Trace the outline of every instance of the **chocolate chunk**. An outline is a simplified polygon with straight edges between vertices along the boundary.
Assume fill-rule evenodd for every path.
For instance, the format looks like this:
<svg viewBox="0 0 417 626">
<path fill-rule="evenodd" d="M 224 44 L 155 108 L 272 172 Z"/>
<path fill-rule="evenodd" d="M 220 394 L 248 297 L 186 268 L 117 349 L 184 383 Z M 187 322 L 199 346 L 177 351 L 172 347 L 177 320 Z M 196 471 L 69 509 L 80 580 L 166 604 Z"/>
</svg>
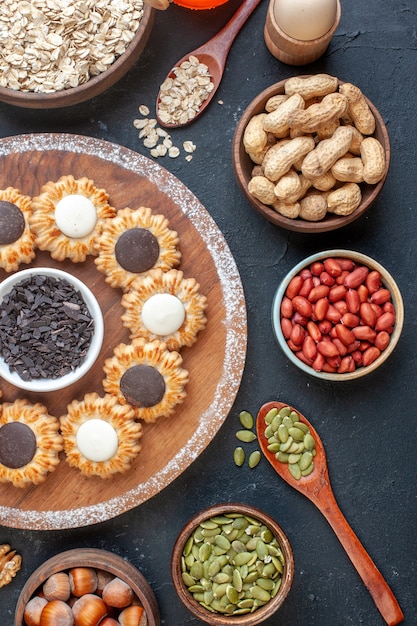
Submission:
<svg viewBox="0 0 417 626">
<path fill-rule="evenodd" d="M 56 379 L 77 369 L 84 361 L 90 346 L 94 330 L 94 321 L 82 296 L 68 281 L 47 276 L 34 274 L 29 278 L 17 283 L 0 303 L 0 353 L 12 372 L 17 372 L 21 379 L 25 381 L 36 379 Z"/>
<path fill-rule="evenodd" d="M 7 201 L 0 201 L 0 245 L 7 245 L 15 242 L 21 237 L 25 229 L 25 220 L 22 211 L 14 204 Z"/>
<path fill-rule="evenodd" d="M 122 376 L 120 382 L 120 389 L 127 402 L 136 407 L 149 407 L 154 406 L 162 400 L 165 392 L 165 382 L 163 377 L 158 370 L 151 366 L 145 365 L 135 365 L 127 370 Z"/>
<path fill-rule="evenodd" d="M 36 437 L 31 428 L 22 422 L 10 422 L 3 425 L 0 429 L 0 463 L 11 469 L 16 469 L 24 466 L 31 462 L 35 454 L 37 448 Z"/>
<path fill-rule="evenodd" d="M 115 246 L 115 254 L 117 262 L 127 271 L 134 273 L 139 273 L 144 272 L 152 268 L 158 259 L 160 252 L 159 243 L 153 234 L 148 230 L 140 228 L 133 228 L 125 231 L 118 239 Z"/>
</svg>

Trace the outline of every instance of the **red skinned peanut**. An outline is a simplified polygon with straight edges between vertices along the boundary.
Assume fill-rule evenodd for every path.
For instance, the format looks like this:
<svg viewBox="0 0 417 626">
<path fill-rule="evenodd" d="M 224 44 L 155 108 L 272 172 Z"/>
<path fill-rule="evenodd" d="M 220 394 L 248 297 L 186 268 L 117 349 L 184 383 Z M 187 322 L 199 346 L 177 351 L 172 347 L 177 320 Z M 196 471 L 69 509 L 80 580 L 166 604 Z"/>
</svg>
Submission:
<svg viewBox="0 0 417 626">
<path fill-rule="evenodd" d="M 376 331 L 371 328 L 372 327 L 366 326 L 356 326 L 358 327 L 352 329 L 352 332 L 356 339 L 360 341 L 369 341 L 373 342 L 376 336 Z"/>
<path fill-rule="evenodd" d="M 292 303 L 291 299 L 285 296 L 282 299 L 280 309 L 281 316 L 287 318 L 291 318 L 294 312 Z"/>
<path fill-rule="evenodd" d="M 329 259 L 325 259 L 323 263 L 325 271 L 329 274 L 334 277 L 338 276 L 342 273 L 342 269 L 340 265 L 336 260 L 332 258 L 327 258 Z"/>
<path fill-rule="evenodd" d="M 309 334 L 313 340 L 316 343 L 322 339 L 322 334 L 318 326 L 315 322 L 310 320 L 307 324 L 307 330 Z"/>
<path fill-rule="evenodd" d="M 349 312 L 354 314 L 358 313 L 360 306 L 360 301 L 359 296 L 357 291 L 353 289 L 349 289 L 346 293 L 346 297 L 345 297 L 347 305 Z"/>
<path fill-rule="evenodd" d="M 372 270 L 372 272 L 371 270 L 366 278 L 365 283 L 365 284 L 368 289 L 369 293 L 372 294 L 378 290 L 381 286 L 382 283 L 380 273 L 376 270 Z"/>
<path fill-rule="evenodd" d="M 312 277 L 308 277 L 303 283 L 298 295 L 303 296 L 307 298 L 312 289 L 314 285 Z"/>
<path fill-rule="evenodd" d="M 330 289 L 327 285 L 325 285 L 321 284 L 317 286 L 312 288 L 308 295 L 308 298 L 310 302 L 314 303 L 321 298 L 324 298 L 328 296 Z"/>
<path fill-rule="evenodd" d="M 289 339 L 290 338 L 293 326 L 290 319 L 286 318 L 282 318 L 281 321 L 281 328 L 283 335 L 285 339 Z"/>
<path fill-rule="evenodd" d="M 311 317 L 313 310 L 312 305 L 306 297 L 297 295 L 292 299 L 292 303 L 295 310 L 305 317 Z"/>
<path fill-rule="evenodd" d="M 360 320 L 359 316 L 348 312 L 343 315 L 341 319 L 341 322 L 346 326 L 353 328 L 359 325 L 360 324 Z"/>
<path fill-rule="evenodd" d="M 381 331 L 377 333 L 374 344 L 380 351 L 382 351 L 386 349 L 390 341 L 390 334 L 386 331 Z"/>
<path fill-rule="evenodd" d="M 381 288 L 376 291 L 372 293 L 371 298 L 372 302 L 378 305 L 381 305 L 391 300 L 391 295 L 389 290 L 385 288 Z"/>
<path fill-rule="evenodd" d="M 355 341 L 355 336 L 351 330 L 342 324 L 337 324 L 335 327 L 336 332 L 337 336 L 340 340 L 345 346 L 349 346 L 351 344 Z"/>
<path fill-rule="evenodd" d="M 395 316 L 394 314 L 389 312 L 384 312 L 377 320 L 375 326 L 375 330 L 378 331 L 386 330 L 393 326 L 395 322 Z"/>
<path fill-rule="evenodd" d="M 356 268 L 346 276 L 344 281 L 344 285 L 347 289 L 352 288 L 357 289 L 365 280 L 370 270 L 365 266 L 360 266 Z"/>
<path fill-rule="evenodd" d="M 292 328 L 290 339 L 293 344 L 300 346 L 303 342 L 305 335 L 305 331 L 303 327 L 299 324 L 295 324 Z"/>
<path fill-rule="evenodd" d="M 331 341 L 325 341 L 323 340 L 317 343 L 317 349 L 326 359 L 331 357 L 340 356 L 337 348 L 333 342 Z"/>
<path fill-rule="evenodd" d="M 366 326 L 374 327 L 377 319 L 377 314 L 369 302 L 361 303 L 359 312 L 362 323 Z"/>
<path fill-rule="evenodd" d="M 306 358 L 310 360 L 312 362 L 314 361 L 317 355 L 317 348 L 315 343 L 311 336 L 307 334 L 304 339 L 302 347 L 302 351 Z"/>
<path fill-rule="evenodd" d="M 374 346 L 370 346 L 363 354 L 362 359 L 362 363 L 364 367 L 368 366 L 376 360 L 380 355 L 380 350 Z"/>
<path fill-rule="evenodd" d="M 329 306 L 329 302 L 327 298 L 325 296 L 324 298 L 320 298 L 314 305 L 313 311 L 314 317 L 316 320 L 320 321 L 325 319 Z"/>
<path fill-rule="evenodd" d="M 291 279 L 288 285 L 285 294 L 291 301 L 298 294 L 302 286 L 304 281 L 302 277 L 299 274 Z"/>
<path fill-rule="evenodd" d="M 327 272 L 325 271 L 324 270 L 320 276 L 320 282 L 330 287 L 334 285 L 335 283 L 335 279 Z"/>
</svg>

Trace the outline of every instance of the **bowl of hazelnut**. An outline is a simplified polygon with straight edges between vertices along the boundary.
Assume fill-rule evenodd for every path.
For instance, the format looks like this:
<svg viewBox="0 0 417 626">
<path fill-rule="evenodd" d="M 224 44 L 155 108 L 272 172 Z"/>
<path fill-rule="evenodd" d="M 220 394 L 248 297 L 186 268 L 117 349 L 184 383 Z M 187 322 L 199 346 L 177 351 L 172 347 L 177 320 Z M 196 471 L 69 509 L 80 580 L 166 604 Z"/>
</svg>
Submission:
<svg viewBox="0 0 417 626">
<path fill-rule="evenodd" d="M 249 104 L 241 117 L 234 134 L 232 158 L 236 180 L 242 192 L 254 209 L 269 221 L 285 229 L 305 233 L 315 233 L 335 230 L 348 224 L 362 216 L 376 200 L 383 187 L 388 172 L 390 159 L 390 145 L 388 133 L 381 114 L 357 86 L 326 74 L 291 77 L 268 87 Z"/>
<path fill-rule="evenodd" d="M 276 340 L 284 353 L 293 364 L 306 373 L 323 380 L 344 382 L 357 379 L 372 373 L 388 359 L 398 344 L 402 331 L 404 319 L 404 307 L 400 290 L 392 275 L 379 262 L 364 254 L 350 250 L 332 249 L 311 255 L 294 266 L 282 280 L 276 291 L 273 301 L 271 319 Z"/>
<path fill-rule="evenodd" d="M 175 543 L 171 560 L 171 574 L 177 594 L 184 605 L 194 617 L 213 626 L 254 626 L 268 619 L 280 609 L 291 589 L 294 573 L 294 560 L 290 542 L 282 529 L 272 517 L 255 507 L 240 503 L 221 503 L 209 507 L 194 515 L 181 530 Z"/>
<path fill-rule="evenodd" d="M 160 620 L 158 606 L 150 585 L 139 571 L 131 564 L 118 555 L 101 549 L 81 548 L 66 551 L 58 554 L 43 563 L 27 580 L 19 596 L 15 611 L 14 626 L 24 626 L 68 624 L 79 626 L 85 624 L 99 624 L 103 626 L 160 626 Z"/>
</svg>

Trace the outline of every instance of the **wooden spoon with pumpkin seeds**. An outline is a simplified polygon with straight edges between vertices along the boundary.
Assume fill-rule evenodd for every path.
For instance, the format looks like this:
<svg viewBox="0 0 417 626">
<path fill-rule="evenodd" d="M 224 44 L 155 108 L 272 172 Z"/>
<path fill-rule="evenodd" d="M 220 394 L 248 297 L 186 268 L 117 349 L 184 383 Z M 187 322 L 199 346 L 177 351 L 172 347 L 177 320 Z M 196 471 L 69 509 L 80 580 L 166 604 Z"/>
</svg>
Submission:
<svg viewBox="0 0 417 626">
<path fill-rule="evenodd" d="M 401 623 L 404 619 L 403 613 L 393 593 L 385 580 L 362 545 L 339 508 L 333 493 L 329 478 L 325 451 L 321 439 L 309 421 L 298 411 L 289 405 L 281 402 L 268 402 L 262 406 L 258 413 L 256 424 L 259 444 L 263 453 L 278 474 L 290 485 L 311 500 L 318 508 L 330 524 L 354 566 L 358 572 L 386 623 L 391 626 Z M 268 425 L 264 418 L 271 412 L 276 413 L 288 407 L 299 415 L 299 421 L 309 427 L 310 434 L 315 438 L 315 445 L 314 468 L 308 475 L 297 478 L 289 471 L 288 464 L 278 461 L 275 452 L 267 448 L 271 445 L 265 432 Z"/>
</svg>

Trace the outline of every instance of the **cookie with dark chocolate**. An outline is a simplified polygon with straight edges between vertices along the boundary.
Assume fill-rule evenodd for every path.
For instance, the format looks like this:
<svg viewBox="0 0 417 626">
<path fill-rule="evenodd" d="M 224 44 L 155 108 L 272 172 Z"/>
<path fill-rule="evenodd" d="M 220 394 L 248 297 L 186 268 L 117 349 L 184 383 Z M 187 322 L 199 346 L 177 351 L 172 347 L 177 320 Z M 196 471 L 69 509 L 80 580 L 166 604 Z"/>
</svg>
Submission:
<svg viewBox="0 0 417 626">
<path fill-rule="evenodd" d="M 158 418 L 164 416 L 170 416 L 174 411 L 177 405 L 183 402 L 186 396 L 185 388 L 188 381 L 188 371 L 182 368 L 182 356 L 177 352 L 168 350 L 165 343 L 158 340 L 148 342 L 141 337 L 133 340 L 131 344 L 119 344 L 114 350 L 114 356 L 105 361 L 104 370 L 106 377 L 103 381 L 103 386 L 106 392 L 115 396 L 121 404 L 129 404 L 134 410 L 136 417 L 147 422 L 153 422 Z"/>
<path fill-rule="evenodd" d="M 0 190 L 0 266 L 7 272 L 16 271 L 21 263 L 29 263 L 35 256 L 35 235 L 31 232 L 29 222 L 31 215 L 31 198 L 21 193 L 19 190 L 12 187 Z"/>
<path fill-rule="evenodd" d="M 105 221 L 101 233 L 96 242 L 96 247 L 98 254 L 95 260 L 98 270 L 106 276 L 105 280 L 113 287 L 120 287 L 123 291 L 127 290 L 132 282 L 138 277 L 146 275 L 150 270 L 157 269 L 168 271 L 179 264 L 181 257 L 179 249 L 179 237 L 176 231 L 170 229 L 167 218 L 162 215 L 154 214 L 149 207 L 140 207 L 134 211 L 128 207 L 118 211 L 116 217 Z"/>
<path fill-rule="evenodd" d="M 12 403 L 2 403 L 0 410 L 0 482 L 11 483 L 17 487 L 25 487 L 32 484 L 36 485 L 45 481 L 48 473 L 55 470 L 59 462 L 59 454 L 63 448 L 63 439 L 59 431 L 59 420 L 49 414 L 45 406 L 39 403 L 33 404 L 23 399 L 19 399 Z"/>
</svg>

